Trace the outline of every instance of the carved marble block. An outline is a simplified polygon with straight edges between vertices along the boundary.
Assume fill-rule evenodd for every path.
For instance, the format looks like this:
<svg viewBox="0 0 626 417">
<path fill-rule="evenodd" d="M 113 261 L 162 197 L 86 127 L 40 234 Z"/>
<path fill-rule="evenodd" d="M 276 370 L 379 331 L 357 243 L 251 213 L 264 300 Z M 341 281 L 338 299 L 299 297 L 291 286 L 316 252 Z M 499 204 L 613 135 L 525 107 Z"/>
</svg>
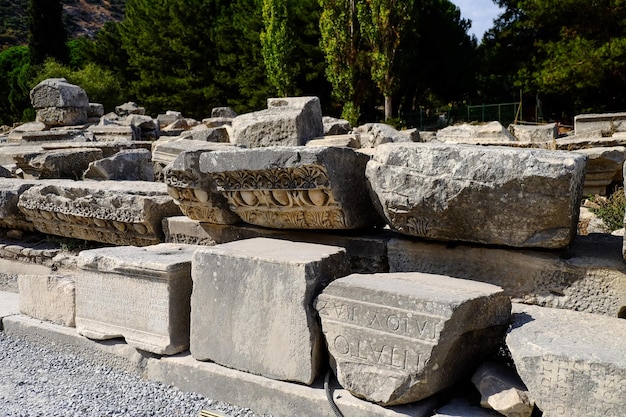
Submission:
<svg viewBox="0 0 626 417">
<path fill-rule="evenodd" d="M 501 342 L 509 322 L 511 306 L 510 300 L 498 286 L 442 276 L 418 273 L 367 274 L 355 274 L 333 281 L 317 298 L 315 307 L 319 313 L 333 368 L 340 384 L 354 395 L 384 405 L 395 405 L 413 402 L 426 398 L 455 383 L 487 356 L 493 353 Z"/>
<path fill-rule="evenodd" d="M 137 181 L 59 182 L 33 186 L 21 195 L 18 204 L 19 208 L 29 221 L 33 223 L 36 229 L 43 233 L 120 245 L 145 246 L 163 242 L 162 219 L 169 216 L 179 215 L 180 211 L 172 199 L 167 193 L 166 186 L 160 183 Z"/>
<path fill-rule="evenodd" d="M 227 200 L 229 208 L 247 223 L 276 229 L 353 229 L 373 227 L 381 224 L 382 220 L 377 214 L 370 199 L 365 176 L 365 168 L 369 157 L 352 149 L 332 147 L 273 147 L 204 153 L 199 155 L 199 176 L 210 176 L 212 188 Z"/>
<path fill-rule="evenodd" d="M 426 143 L 387 144 L 377 147 L 373 159 L 368 163 L 366 172 L 375 205 L 392 229 L 404 234 L 446 241 L 461 241 L 518 247 L 560 248 L 568 246 L 576 235 L 587 157 L 576 153 L 535 149 L 521 149 Z"/>
<path fill-rule="evenodd" d="M 323 338 L 312 302 L 324 286 L 334 279 L 347 273 L 348 267 L 344 249 L 339 247 L 261 238 L 255 238 L 199 249 L 195 252 L 192 263 L 193 291 L 191 305 L 191 327 L 190 350 L 193 357 L 202 361 L 210 360 L 224 366 L 276 379 L 311 384 L 322 369 L 324 356 Z"/>
<path fill-rule="evenodd" d="M 197 247 L 192 245 L 160 244 L 147 247 L 122 246 L 81 251 L 77 264 L 82 271 L 76 277 L 76 328 L 80 334 L 93 339 L 105 339 L 124 337 L 127 343 L 139 349 L 159 354 L 174 354 L 187 349 L 189 345 L 189 319 L 192 284 L 191 277 L 191 262 L 193 253 Z"/>
<path fill-rule="evenodd" d="M 505 339 L 518 373 L 544 417 L 566 416 L 571 417 L 622 417 L 626 408 L 626 320 L 579 312 L 516 304 L 513 307 L 513 325 Z"/>
</svg>

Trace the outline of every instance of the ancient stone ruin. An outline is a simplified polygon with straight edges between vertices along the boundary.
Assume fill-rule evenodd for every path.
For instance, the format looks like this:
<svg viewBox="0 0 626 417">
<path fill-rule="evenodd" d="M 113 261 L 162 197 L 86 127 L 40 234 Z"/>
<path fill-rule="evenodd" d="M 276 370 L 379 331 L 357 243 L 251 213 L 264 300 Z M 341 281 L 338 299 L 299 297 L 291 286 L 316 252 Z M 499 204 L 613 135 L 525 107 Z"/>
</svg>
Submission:
<svg viewBox="0 0 626 417">
<path fill-rule="evenodd" d="M 580 209 L 588 194 L 606 195 L 622 178 L 626 141 L 622 126 L 626 114 L 580 115 L 573 134 L 561 135 L 557 125 L 503 127 L 498 123 L 453 126 L 436 132 L 400 131 L 384 124 L 351 127 L 346 121 L 323 116 L 317 97 L 271 98 L 266 110 L 240 115 L 228 108 L 217 108 L 201 122 L 172 111 L 151 118 L 137 103 L 125 103 L 106 115 L 100 105 L 90 102 L 82 89 L 60 78 L 44 81 L 30 93 L 38 121 L 16 127 L 0 139 L 0 294 L 19 293 L 18 312 L 1 315 L 1 329 L 16 338 L 60 350 L 74 350 L 97 361 L 213 398 L 276 416 L 335 416 L 327 395 L 346 416 L 472 416 L 621 417 L 626 409 L 626 272 L 623 236 L 590 232 Z"/>
</svg>

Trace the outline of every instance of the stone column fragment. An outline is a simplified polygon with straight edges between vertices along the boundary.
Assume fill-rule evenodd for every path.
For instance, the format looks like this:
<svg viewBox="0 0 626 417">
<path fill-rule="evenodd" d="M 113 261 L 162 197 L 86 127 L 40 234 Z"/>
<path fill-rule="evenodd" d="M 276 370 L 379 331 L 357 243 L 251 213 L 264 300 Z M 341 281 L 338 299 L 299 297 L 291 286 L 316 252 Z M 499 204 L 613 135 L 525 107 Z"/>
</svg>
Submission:
<svg viewBox="0 0 626 417">
<path fill-rule="evenodd" d="M 518 247 L 560 248 L 569 245 L 576 234 L 580 202 L 587 156 L 569 152 L 462 145 L 448 145 L 429 143 L 406 144 L 387 144 L 378 147 L 373 158 L 368 164 L 366 173 L 372 190 L 372 197 L 379 211 L 387 220 L 392 229 L 404 234 L 446 241 L 461 241 Z"/>
<path fill-rule="evenodd" d="M 78 333 L 93 339 L 105 339 L 124 337 L 127 343 L 137 348 L 158 354 L 174 354 L 189 348 L 189 319 L 192 284 L 191 279 L 191 259 L 196 247 L 192 245 L 161 244 L 147 247 L 122 246 L 81 251 L 77 264 L 82 271 L 76 277 L 76 325 Z"/>
<path fill-rule="evenodd" d="M 224 366 L 276 379 L 311 384 L 319 373 L 324 356 L 323 339 L 312 301 L 331 280 L 347 274 L 348 264 L 344 249 L 338 247 L 261 238 L 256 238 L 199 249 L 194 255 L 192 265 L 193 290 L 191 306 L 191 355 L 199 361 L 210 360 Z"/>
<path fill-rule="evenodd" d="M 33 186 L 21 195 L 18 206 L 35 228 L 43 233 L 120 245 L 146 246 L 161 243 L 163 238 L 162 229 L 162 219 L 167 216 L 180 215 L 180 211 L 167 192 L 165 184 L 139 181 L 60 182 Z"/>
<path fill-rule="evenodd" d="M 511 302 L 500 288 L 493 285 L 422 273 L 396 273 L 390 274 L 353 275 L 333 281 L 317 299 L 315 306 L 319 313 L 331 358 L 331 363 L 340 384 L 354 395 L 382 405 L 405 404 L 423 399 L 453 384 L 472 370 L 476 363 L 496 349 L 503 337 L 509 322 Z"/>
<path fill-rule="evenodd" d="M 623 415 L 626 408 L 626 320 L 573 311 L 515 304 L 513 308 L 513 326 L 505 340 L 519 374 L 544 417 L 598 417 L 603 416 L 618 417 Z"/>
</svg>

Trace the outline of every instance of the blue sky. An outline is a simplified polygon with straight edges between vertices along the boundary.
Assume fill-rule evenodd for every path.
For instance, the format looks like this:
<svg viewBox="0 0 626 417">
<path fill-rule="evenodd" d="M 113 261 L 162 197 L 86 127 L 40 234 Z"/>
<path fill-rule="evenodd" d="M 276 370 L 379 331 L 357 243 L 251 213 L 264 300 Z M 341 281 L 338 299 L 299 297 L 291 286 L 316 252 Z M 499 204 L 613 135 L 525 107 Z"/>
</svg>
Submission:
<svg viewBox="0 0 626 417">
<path fill-rule="evenodd" d="M 502 11 L 494 2 L 493 0 L 449 0 L 453 3 L 461 10 L 462 17 L 472 21 L 472 26 L 469 31 L 469 33 L 475 35 L 480 44 L 480 42 L 484 33 L 493 26 L 493 21 Z"/>
</svg>

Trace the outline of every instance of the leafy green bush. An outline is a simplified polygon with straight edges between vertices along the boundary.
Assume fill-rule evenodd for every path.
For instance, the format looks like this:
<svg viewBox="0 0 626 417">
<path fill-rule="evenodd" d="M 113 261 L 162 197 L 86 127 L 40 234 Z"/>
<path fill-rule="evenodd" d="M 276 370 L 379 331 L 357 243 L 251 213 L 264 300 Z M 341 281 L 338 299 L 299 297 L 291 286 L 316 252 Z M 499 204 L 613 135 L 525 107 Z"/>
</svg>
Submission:
<svg viewBox="0 0 626 417">
<path fill-rule="evenodd" d="M 619 187 L 607 198 L 603 198 L 591 197 L 590 200 L 598 205 L 595 207 L 591 207 L 590 210 L 602 220 L 608 229 L 612 231 L 620 229 L 624 227 L 624 219 L 626 207 L 626 196 L 623 187 Z"/>
</svg>

